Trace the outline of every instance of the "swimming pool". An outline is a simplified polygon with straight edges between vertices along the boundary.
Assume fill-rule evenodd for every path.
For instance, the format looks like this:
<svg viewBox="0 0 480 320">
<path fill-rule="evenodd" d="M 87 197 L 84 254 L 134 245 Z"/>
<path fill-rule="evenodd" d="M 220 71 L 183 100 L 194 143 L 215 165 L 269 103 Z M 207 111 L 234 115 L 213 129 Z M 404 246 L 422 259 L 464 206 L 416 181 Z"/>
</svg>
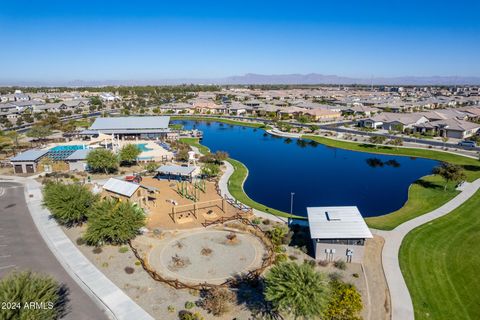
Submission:
<svg viewBox="0 0 480 320">
<path fill-rule="evenodd" d="M 142 152 L 154 150 L 152 148 L 148 148 L 147 145 L 147 143 L 142 143 L 144 144 L 136 144 L 136 145 Z"/>
<path fill-rule="evenodd" d="M 88 149 L 85 145 L 67 145 L 61 146 L 57 146 L 50 149 L 50 151 L 69 151 L 73 150 L 73 151 L 77 150 Z"/>
</svg>

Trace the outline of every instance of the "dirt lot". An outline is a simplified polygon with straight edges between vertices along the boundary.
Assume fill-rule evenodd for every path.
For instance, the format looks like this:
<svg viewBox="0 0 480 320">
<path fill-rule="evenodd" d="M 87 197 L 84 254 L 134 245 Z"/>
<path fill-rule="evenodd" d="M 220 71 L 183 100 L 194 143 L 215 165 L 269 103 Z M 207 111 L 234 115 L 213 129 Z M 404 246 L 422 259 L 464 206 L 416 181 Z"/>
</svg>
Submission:
<svg viewBox="0 0 480 320">
<path fill-rule="evenodd" d="M 367 240 L 364 257 L 364 265 L 365 273 L 367 278 L 369 295 L 370 297 L 370 312 L 364 315 L 364 319 L 379 320 L 385 320 L 390 319 L 391 314 L 390 297 L 386 281 L 383 270 L 381 258 L 381 253 L 384 243 L 384 238 L 375 235 L 374 238 Z"/>
</svg>

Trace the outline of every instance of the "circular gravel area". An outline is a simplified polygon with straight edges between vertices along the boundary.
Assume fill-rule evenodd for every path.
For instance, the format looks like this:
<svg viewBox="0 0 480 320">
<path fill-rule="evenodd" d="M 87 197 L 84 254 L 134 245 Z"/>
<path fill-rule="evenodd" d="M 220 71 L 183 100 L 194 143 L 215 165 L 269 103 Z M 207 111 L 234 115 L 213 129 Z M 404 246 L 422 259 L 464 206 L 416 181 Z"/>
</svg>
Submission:
<svg viewBox="0 0 480 320">
<path fill-rule="evenodd" d="M 159 273 L 170 278 L 175 278 L 181 281 L 192 283 L 208 282 L 214 284 L 220 283 L 237 274 L 247 272 L 260 266 L 262 257 L 265 251 L 261 240 L 251 234 L 238 232 L 233 232 L 234 236 L 231 240 L 227 239 L 232 233 L 231 231 L 206 229 L 179 233 L 164 240 L 150 251 L 149 264 Z"/>
</svg>

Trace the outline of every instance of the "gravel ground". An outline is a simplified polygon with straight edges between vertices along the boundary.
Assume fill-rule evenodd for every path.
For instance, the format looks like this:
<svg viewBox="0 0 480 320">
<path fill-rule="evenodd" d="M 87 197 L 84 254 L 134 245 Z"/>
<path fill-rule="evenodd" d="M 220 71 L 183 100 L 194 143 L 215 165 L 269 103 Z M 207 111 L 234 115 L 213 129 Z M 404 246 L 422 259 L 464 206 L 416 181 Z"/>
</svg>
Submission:
<svg viewBox="0 0 480 320">
<path fill-rule="evenodd" d="M 166 320 L 174 320 L 178 319 L 178 311 L 185 309 L 184 306 L 187 301 L 196 302 L 199 298 L 197 292 L 186 290 L 177 290 L 154 280 L 145 272 L 139 264 L 133 253 L 129 249 L 126 253 L 121 253 L 118 246 L 104 246 L 101 253 L 95 254 L 92 247 L 84 245 L 77 245 L 76 241 L 80 236 L 84 228 L 82 227 L 63 229 L 67 235 L 79 248 L 84 255 L 88 258 L 111 280 L 143 308 L 157 319 Z M 250 319 L 250 312 L 243 306 L 235 306 L 233 310 L 224 316 L 220 317 L 215 317 L 206 313 L 202 308 L 195 307 L 189 311 L 193 312 L 198 311 L 204 316 L 206 320 L 215 319 L 219 320 L 242 319 Z M 123 268 L 128 267 L 134 268 L 133 274 L 127 274 Z M 169 307 L 173 307 L 173 312 L 169 311 Z"/>
</svg>

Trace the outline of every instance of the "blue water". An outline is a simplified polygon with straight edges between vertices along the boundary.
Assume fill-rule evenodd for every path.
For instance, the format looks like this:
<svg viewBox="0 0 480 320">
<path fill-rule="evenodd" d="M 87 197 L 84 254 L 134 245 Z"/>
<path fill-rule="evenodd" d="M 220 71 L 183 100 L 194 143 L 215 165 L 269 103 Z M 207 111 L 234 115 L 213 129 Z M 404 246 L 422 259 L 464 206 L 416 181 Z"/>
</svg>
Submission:
<svg viewBox="0 0 480 320">
<path fill-rule="evenodd" d="M 146 151 L 150 151 L 154 149 L 148 148 L 146 143 L 143 144 L 136 144 L 136 145 L 142 152 Z"/>
<path fill-rule="evenodd" d="M 86 149 L 84 145 L 65 145 L 63 146 L 57 146 L 50 149 L 50 151 L 66 151 Z"/>
<path fill-rule="evenodd" d="M 306 216 L 306 206 L 335 206 L 356 205 L 364 216 L 376 216 L 386 214 L 401 208 L 407 199 L 409 185 L 421 177 L 429 174 L 438 162 L 426 159 L 372 154 L 345 150 L 329 147 L 306 140 L 273 137 L 263 130 L 223 124 L 188 121 L 173 121 L 177 123 L 183 123 L 186 129 L 196 128 L 204 132 L 202 143 L 214 151 L 220 150 L 228 152 L 231 157 L 244 163 L 249 168 L 249 175 L 244 186 L 245 192 L 255 201 L 286 212 L 290 212 L 290 193 L 295 192 L 293 213 Z"/>
</svg>

